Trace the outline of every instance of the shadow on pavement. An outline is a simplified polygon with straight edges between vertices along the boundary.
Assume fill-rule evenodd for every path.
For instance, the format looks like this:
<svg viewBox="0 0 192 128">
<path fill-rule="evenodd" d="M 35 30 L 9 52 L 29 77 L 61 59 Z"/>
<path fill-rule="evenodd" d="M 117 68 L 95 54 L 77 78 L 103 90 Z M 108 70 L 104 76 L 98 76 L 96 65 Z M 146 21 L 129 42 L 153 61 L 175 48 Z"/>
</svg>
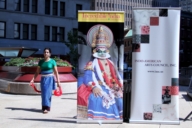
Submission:
<svg viewBox="0 0 192 128">
<path fill-rule="evenodd" d="M 6 109 L 10 109 L 14 111 L 15 110 L 29 111 L 32 112 L 42 113 L 42 110 L 38 109 L 34 109 L 26 108 L 20 108 L 8 107 L 4 108 Z"/>
<path fill-rule="evenodd" d="M 62 98 L 60 99 L 72 100 L 78 100 L 75 98 Z"/>
<path fill-rule="evenodd" d="M 182 94 L 182 99 L 185 99 L 187 101 L 192 101 L 192 97 L 191 99 L 187 94 Z"/>
<path fill-rule="evenodd" d="M 72 116 L 74 117 L 58 117 L 60 118 L 73 119 L 77 119 L 77 116 Z"/>
<path fill-rule="evenodd" d="M 67 123 L 76 123 L 76 120 L 62 120 L 48 119 L 41 119 L 27 118 L 10 118 L 8 119 L 20 120 L 33 121 L 41 121 L 45 122 L 43 121 L 50 122 L 54 122 Z"/>
<path fill-rule="evenodd" d="M 186 121 L 192 121 L 192 116 L 191 118 L 187 118 Z M 180 121 L 184 121 L 185 118 L 179 118 Z"/>
</svg>

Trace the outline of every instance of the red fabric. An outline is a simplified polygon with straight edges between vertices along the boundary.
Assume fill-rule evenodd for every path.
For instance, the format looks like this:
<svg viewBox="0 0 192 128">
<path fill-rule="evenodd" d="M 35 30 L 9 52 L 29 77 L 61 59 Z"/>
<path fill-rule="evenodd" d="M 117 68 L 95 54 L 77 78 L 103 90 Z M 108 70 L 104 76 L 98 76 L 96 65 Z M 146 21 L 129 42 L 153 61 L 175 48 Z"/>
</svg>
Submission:
<svg viewBox="0 0 192 128">
<path fill-rule="evenodd" d="M 108 79 L 107 75 L 104 71 L 104 69 L 99 59 L 98 58 L 98 63 L 102 73 L 103 73 L 103 77 L 107 85 L 109 85 L 111 87 L 113 86 L 110 84 L 110 80 Z"/>
<path fill-rule="evenodd" d="M 33 87 L 34 91 L 37 91 L 35 92 L 41 93 L 41 91 L 37 90 L 36 85 L 35 87 L 34 83 L 31 83 L 30 86 Z"/>
<path fill-rule="evenodd" d="M 85 85 L 83 83 L 79 88 L 77 94 L 77 103 L 78 105 L 87 106 L 88 104 L 88 100 L 89 96 L 91 93 L 91 89 Z"/>
<path fill-rule="evenodd" d="M 110 88 L 112 88 L 112 84 L 109 82 L 114 82 L 118 84 L 120 88 L 121 86 L 122 88 L 122 85 L 117 78 L 114 68 L 114 67 L 110 61 L 108 59 L 107 62 L 109 65 L 110 70 L 112 77 L 112 79 L 116 80 L 114 81 L 110 81 L 107 76 L 107 75 L 104 71 L 104 69 L 99 59 L 98 58 L 98 63 L 102 72 L 103 72 L 103 76 L 106 83 L 106 84 L 110 86 Z"/>
<path fill-rule="evenodd" d="M 108 61 L 110 60 L 107 60 L 109 64 L 110 69 L 112 76 L 113 79 L 115 79 L 115 82 L 120 86 L 118 87 L 122 87 L 122 85 L 117 78 L 114 68 L 114 66 Z"/>
</svg>

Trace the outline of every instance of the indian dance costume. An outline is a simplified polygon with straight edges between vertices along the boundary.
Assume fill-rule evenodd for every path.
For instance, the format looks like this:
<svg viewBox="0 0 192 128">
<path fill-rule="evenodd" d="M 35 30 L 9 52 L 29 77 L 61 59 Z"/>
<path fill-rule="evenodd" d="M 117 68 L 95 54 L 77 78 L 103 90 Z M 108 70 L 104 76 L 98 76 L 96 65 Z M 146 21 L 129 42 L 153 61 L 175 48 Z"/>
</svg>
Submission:
<svg viewBox="0 0 192 128">
<path fill-rule="evenodd" d="M 93 39 L 93 46 L 96 46 L 93 56 L 96 58 L 86 64 L 85 69 L 83 76 L 79 77 L 78 80 L 78 108 L 77 117 L 80 119 L 101 120 L 120 120 L 122 119 L 123 111 L 123 104 L 122 95 L 123 95 L 122 91 L 123 81 L 118 71 L 113 63 L 110 59 L 107 59 L 111 56 L 106 52 L 108 45 L 108 41 L 110 40 L 105 40 L 108 38 L 102 27 L 99 27 L 98 33 L 96 33 L 94 38 Z M 102 96 L 95 96 L 92 91 L 96 87 L 100 89 L 101 91 Z M 106 53 L 104 55 L 101 53 Z"/>
</svg>

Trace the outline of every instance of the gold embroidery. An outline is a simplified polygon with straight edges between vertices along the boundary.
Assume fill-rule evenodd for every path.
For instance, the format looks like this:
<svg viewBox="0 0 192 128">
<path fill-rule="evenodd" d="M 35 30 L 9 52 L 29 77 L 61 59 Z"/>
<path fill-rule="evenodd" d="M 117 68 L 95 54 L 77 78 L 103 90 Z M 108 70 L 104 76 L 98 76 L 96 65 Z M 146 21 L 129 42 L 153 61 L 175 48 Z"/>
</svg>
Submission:
<svg viewBox="0 0 192 128">
<path fill-rule="evenodd" d="M 93 72 L 92 63 L 93 62 L 88 62 L 84 69 L 85 70 L 92 70 Z"/>
</svg>

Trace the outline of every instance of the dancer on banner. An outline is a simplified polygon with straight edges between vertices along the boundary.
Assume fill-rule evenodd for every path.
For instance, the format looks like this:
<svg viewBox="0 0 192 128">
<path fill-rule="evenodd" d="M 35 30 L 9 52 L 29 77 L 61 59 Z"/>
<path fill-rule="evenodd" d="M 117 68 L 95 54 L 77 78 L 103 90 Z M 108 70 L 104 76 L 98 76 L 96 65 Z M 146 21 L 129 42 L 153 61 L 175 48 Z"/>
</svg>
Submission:
<svg viewBox="0 0 192 128">
<path fill-rule="evenodd" d="M 51 54 L 51 49 L 49 48 L 45 48 L 44 51 L 44 59 L 43 59 L 39 61 L 37 69 L 35 74 L 34 75 L 34 76 L 30 82 L 32 84 L 33 84 L 35 79 L 38 75 L 40 72 L 41 74 L 41 83 L 40 81 L 41 86 L 41 90 L 42 106 L 42 110 L 44 114 L 48 113 L 49 110 L 50 112 L 51 100 L 52 94 L 52 90 L 56 90 L 55 81 L 53 72 L 55 73 L 57 80 L 57 87 L 60 87 L 60 82 L 59 77 L 55 60 L 54 60 L 50 58 Z"/>
<path fill-rule="evenodd" d="M 91 45 L 92 47 L 96 47 L 93 51 L 93 57 L 94 57 L 93 61 L 88 62 L 86 66 L 85 67 L 84 76 L 80 79 L 79 79 L 78 83 L 82 83 L 81 84 L 78 90 L 78 118 L 84 118 L 96 120 L 118 120 L 122 119 L 123 104 L 122 97 L 122 91 L 123 81 L 112 61 L 108 58 L 110 58 L 109 50 L 108 49 L 111 45 L 113 41 L 113 35 L 110 29 L 107 27 L 103 25 L 94 25 L 89 31 L 87 37 L 88 35 L 88 42 L 92 44 Z"/>
</svg>

